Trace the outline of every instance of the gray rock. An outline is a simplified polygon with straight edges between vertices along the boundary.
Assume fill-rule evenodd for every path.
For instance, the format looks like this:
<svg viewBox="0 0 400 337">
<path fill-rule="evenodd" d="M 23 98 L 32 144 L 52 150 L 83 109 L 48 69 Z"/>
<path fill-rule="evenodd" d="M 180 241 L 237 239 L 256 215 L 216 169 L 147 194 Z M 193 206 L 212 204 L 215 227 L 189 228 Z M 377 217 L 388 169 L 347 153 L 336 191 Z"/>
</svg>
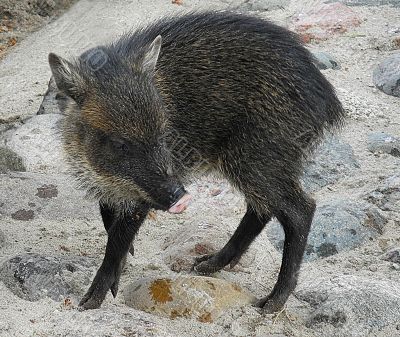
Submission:
<svg viewBox="0 0 400 337">
<path fill-rule="evenodd" d="M 341 67 L 338 61 L 328 53 L 319 51 L 311 51 L 315 59 L 315 63 L 319 69 L 324 70 L 328 69 L 332 69 L 337 70 L 335 69 L 340 69 Z"/>
<path fill-rule="evenodd" d="M 267 11 L 285 8 L 290 2 L 290 0 L 222 0 L 224 3 L 229 3 L 231 8 L 239 10 L 252 11 Z"/>
<path fill-rule="evenodd" d="M 383 260 L 395 263 L 400 264 L 400 247 L 395 247 L 397 248 L 393 248 L 386 252 L 382 257 Z"/>
<path fill-rule="evenodd" d="M 391 176 L 384 180 L 381 186 L 375 190 L 367 194 L 366 200 L 374 204 L 382 210 L 385 211 L 395 211 L 400 212 L 400 176 Z"/>
<path fill-rule="evenodd" d="M 14 129 L 7 131 L 0 140 L 1 143 L 21 157 L 25 166 L 27 171 L 42 172 L 66 172 L 67 168 L 63 155 L 61 138 L 58 124 L 61 120 L 63 116 L 56 114 L 47 114 L 32 117 L 24 122 L 24 124 Z"/>
<path fill-rule="evenodd" d="M 14 294 L 23 299 L 31 301 L 36 301 L 45 297 L 49 297 L 55 301 L 59 301 L 68 297 L 77 301 L 84 293 L 91 280 L 92 276 L 96 269 L 97 264 L 95 260 L 90 258 L 77 256 L 46 256 L 34 254 L 28 254 L 24 255 L 18 255 L 4 262 L 0 269 L 0 278 L 4 283 Z"/>
<path fill-rule="evenodd" d="M 37 113 L 38 115 L 45 114 L 57 113 L 61 113 L 60 109 L 59 108 L 55 97 L 56 97 L 57 92 L 58 92 L 56 84 L 53 78 L 54 77 L 51 77 L 48 84 L 48 88 L 45 94 L 44 95 L 43 100 L 41 104 Z"/>
<path fill-rule="evenodd" d="M 0 147 L 0 173 L 5 173 L 9 171 L 26 171 L 26 170 L 22 162 L 22 158 L 19 156 L 14 152 L 9 149 L 2 147 Z"/>
<path fill-rule="evenodd" d="M 400 157 L 400 138 L 395 137 L 387 134 L 383 132 L 375 132 L 368 135 L 368 150 L 373 153 L 387 153 L 392 155 L 396 157 Z"/>
<path fill-rule="evenodd" d="M 39 174 L 25 172 L 27 173 L 15 173 L 4 175 L 0 175 L 1 182 L 0 187 L 0 195 L 2 196 L 0 204 L 0 214 L 22 221 L 28 221 L 34 219 L 50 219 L 54 220 L 77 219 L 88 219 L 99 218 L 98 204 L 96 201 L 86 200 L 84 192 L 76 189 L 73 179 L 70 176 L 61 174 Z"/>
<path fill-rule="evenodd" d="M 397 53 L 390 56 L 384 60 L 374 69 L 373 74 L 373 82 L 376 87 L 384 92 L 389 95 L 400 97 L 400 53 Z"/>
<path fill-rule="evenodd" d="M 376 207 L 364 202 L 360 202 L 339 199 L 337 200 L 332 200 L 328 203 L 323 203 L 318 205 L 308 239 L 308 243 L 304 258 L 306 262 L 336 254 L 342 251 L 351 249 L 359 246 L 363 243 L 377 236 L 381 233 L 386 222 L 386 219 L 381 214 Z M 268 236 L 276 248 L 282 251 L 284 240 L 284 233 L 279 223 L 275 221 L 267 229 Z"/>
<path fill-rule="evenodd" d="M 310 279 L 304 280 L 298 285 L 295 296 L 300 299 L 309 303 L 313 309 L 308 318 L 306 326 L 319 332 L 324 336 L 340 337 L 344 336 L 355 337 L 367 336 L 369 333 L 373 334 L 386 327 L 397 324 L 400 320 L 400 285 L 398 282 L 346 275 L 327 278 Z"/>
<path fill-rule="evenodd" d="M 305 169 L 302 181 L 304 188 L 309 192 L 315 192 L 323 187 L 334 183 L 344 176 L 350 174 L 354 169 L 358 169 L 359 165 L 354 154 L 352 147 L 348 144 L 335 137 L 329 137 L 317 150 Z"/>
<path fill-rule="evenodd" d="M 340 0 L 338 1 L 345 4 L 349 6 L 374 6 L 387 5 L 391 5 L 396 7 L 400 7 L 400 0 Z M 338 0 L 332 0 L 328 2 L 337 2 Z"/>
</svg>

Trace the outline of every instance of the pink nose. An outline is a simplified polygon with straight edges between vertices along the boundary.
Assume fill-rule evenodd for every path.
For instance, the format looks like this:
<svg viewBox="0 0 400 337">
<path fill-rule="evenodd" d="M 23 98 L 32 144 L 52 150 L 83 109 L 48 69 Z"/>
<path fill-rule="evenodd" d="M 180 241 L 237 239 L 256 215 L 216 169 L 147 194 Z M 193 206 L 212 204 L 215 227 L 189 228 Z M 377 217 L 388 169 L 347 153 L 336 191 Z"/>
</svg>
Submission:
<svg viewBox="0 0 400 337">
<path fill-rule="evenodd" d="M 171 213 L 178 214 L 183 212 L 188 206 L 191 200 L 191 195 L 187 193 L 186 194 L 185 193 L 181 199 L 179 199 L 173 206 L 172 205 L 168 211 Z"/>
</svg>

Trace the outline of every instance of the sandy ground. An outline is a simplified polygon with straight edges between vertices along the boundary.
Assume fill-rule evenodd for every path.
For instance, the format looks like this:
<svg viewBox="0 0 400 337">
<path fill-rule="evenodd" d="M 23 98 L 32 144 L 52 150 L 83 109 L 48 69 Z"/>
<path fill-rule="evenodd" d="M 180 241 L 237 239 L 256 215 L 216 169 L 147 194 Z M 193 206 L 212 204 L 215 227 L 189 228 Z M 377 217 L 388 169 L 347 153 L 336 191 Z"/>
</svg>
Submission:
<svg viewBox="0 0 400 337">
<path fill-rule="evenodd" d="M 312 45 L 316 49 L 324 50 L 335 56 L 342 66 L 342 70 L 328 70 L 323 72 L 334 85 L 350 115 L 340 137 L 351 145 L 360 164 L 358 171 L 315 193 L 316 201 L 324 201 L 334 197 L 360 199 L 378 187 L 383 179 L 399 173 L 400 159 L 389 155 L 374 156 L 367 149 L 367 134 L 373 131 L 382 131 L 400 137 L 400 99 L 386 95 L 373 86 L 371 77 L 374 67 L 387 56 L 395 52 L 387 47 L 392 36 L 389 32 L 400 28 L 400 9 L 388 6 L 372 7 L 352 7 L 363 20 L 362 24 L 349 33 Z M 81 0 L 59 19 L 23 40 L 0 64 L 1 98 L 1 119 L 9 124 L 37 112 L 50 75 L 46 60 L 47 52 L 54 51 L 64 55 L 77 53 L 89 45 L 114 38 L 120 31 L 168 13 L 186 11 L 193 8 L 226 8 L 226 2 L 202 1 L 183 1 L 183 6 L 174 5 L 167 1 L 98 1 L 92 11 L 93 2 Z M 162 248 L 166 239 L 174 240 L 188 228 L 203 228 L 208 226 L 231 234 L 236 227 L 244 210 L 243 200 L 231 191 L 225 183 L 213 178 L 205 178 L 189 187 L 195 201 L 183 216 L 175 216 L 159 213 L 142 228 L 136 242 L 136 257 L 128 259 L 128 265 L 123 275 L 121 289 L 132 280 L 150 276 L 175 274 L 165 264 Z M 101 310 L 103 323 L 107 318 L 118 326 L 118 317 L 131 313 L 155 323 L 172 336 L 291 336 L 306 337 L 325 335 L 305 325 L 310 306 L 292 296 L 284 312 L 278 315 L 266 315 L 252 307 L 228 310 L 214 323 L 206 324 L 184 319 L 171 320 L 141 313 L 125 307 L 122 295 L 114 299 L 108 296 Z M 25 251 L 32 251 L 47 254 L 83 254 L 100 258 L 104 252 L 105 234 L 94 204 L 87 202 L 85 217 L 69 217 L 62 219 L 43 216 L 26 223 L 15 220 L 8 216 L 0 216 L 0 227 L 11 243 L 2 249 L 0 257 L 4 259 Z M 60 303 L 48 299 L 32 302 L 21 300 L 0 283 L 0 336 L 89 336 L 96 328 L 95 313 L 82 313 L 64 308 Z M 379 258 L 387 249 L 400 245 L 400 208 L 395 211 L 384 213 L 388 221 L 380 237 L 353 250 L 303 264 L 299 284 L 320 276 L 351 275 L 399 281 L 400 273 Z M 280 255 L 268 241 L 266 233 L 262 233 L 254 243 L 249 253 L 254 259 L 243 268 L 233 272 L 223 271 L 215 276 L 236 282 L 257 296 L 265 295 L 273 287 L 280 264 Z M 307 8 L 315 3 L 302 4 L 298 2 L 285 9 L 265 12 L 260 15 L 286 26 L 290 16 L 302 7 Z M 400 331 L 392 325 L 378 333 L 374 332 L 368 336 L 400 336 Z M 97 336 L 140 336 L 115 329 L 114 333 L 97 332 Z M 220 188 L 224 191 L 217 200 L 209 195 L 214 188 Z M 221 245 L 224 240 L 215 237 L 214 244 Z M 68 252 L 60 252 L 60 247 L 67 244 Z M 71 19 L 76 29 L 71 32 Z M 73 333 L 78 325 L 80 332 Z M 76 208 L 82 204 L 78 200 Z M 328 328 L 326 336 L 331 335 Z"/>
</svg>

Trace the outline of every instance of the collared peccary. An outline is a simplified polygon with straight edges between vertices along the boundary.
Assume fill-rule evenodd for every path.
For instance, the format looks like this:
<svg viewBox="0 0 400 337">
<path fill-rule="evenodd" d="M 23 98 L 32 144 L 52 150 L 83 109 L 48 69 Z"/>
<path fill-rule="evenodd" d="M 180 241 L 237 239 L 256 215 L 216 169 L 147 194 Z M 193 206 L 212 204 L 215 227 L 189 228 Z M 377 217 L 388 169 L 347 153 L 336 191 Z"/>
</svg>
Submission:
<svg viewBox="0 0 400 337">
<path fill-rule="evenodd" d="M 90 50 L 74 61 L 69 62 L 53 54 L 49 54 L 49 62 L 59 91 L 57 98 L 61 109 L 65 114 L 63 137 L 70 164 L 81 185 L 100 200 L 100 211 L 108 236 L 104 260 L 80 305 L 84 309 L 100 307 L 109 289 L 116 297 L 121 271 L 135 235 L 151 208 L 178 213 L 185 209 L 190 198 L 183 186 L 199 173 L 218 172 L 243 194 L 247 204 L 247 211 L 229 242 L 218 253 L 201 257 L 195 261 L 193 269 L 202 274 L 213 273 L 237 261 L 272 217 L 276 217 L 284 228 L 285 236 L 283 258 L 278 280 L 271 293 L 256 304 L 270 312 L 282 307 L 295 287 L 316 203 L 305 194 L 299 182 L 305 160 L 326 132 L 342 124 L 344 111 L 331 85 L 314 65 L 312 57 L 294 33 L 259 18 L 227 12 L 207 12 L 162 19 L 135 32 L 124 35 L 116 42 Z M 187 146 L 175 146 L 182 138 Z"/>
</svg>

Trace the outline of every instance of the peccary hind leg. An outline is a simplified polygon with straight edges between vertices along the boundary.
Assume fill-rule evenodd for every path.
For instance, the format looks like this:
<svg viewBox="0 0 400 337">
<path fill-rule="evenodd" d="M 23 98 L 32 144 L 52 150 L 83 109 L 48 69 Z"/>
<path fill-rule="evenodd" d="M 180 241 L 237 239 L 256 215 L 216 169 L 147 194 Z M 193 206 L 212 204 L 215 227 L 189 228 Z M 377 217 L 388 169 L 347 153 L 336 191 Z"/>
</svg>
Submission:
<svg viewBox="0 0 400 337">
<path fill-rule="evenodd" d="M 251 205 L 248 205 L 247 210 L 238 227 L 233 235 L 226 245 L 217 253 L 202 256 L 196 259 L 192 269 L 201 274 L 211 274 L 223 269 L 226 265 L 230 264 L 231 269 L 236 265 L 240 258 L 246 251 L 254 239 L 255 239 L 265 226 L 267 222 L 271 219 L 271 215 L 266 215 L 260 216 L 256 214 Z"/>
<path fill-rule="evenodd" d="M 116 296 L 118 289 L 118 285 L 121 272 L 125 262 L 126 256 L 136 233 L 146 217 L 150 207 L 144 203 L 139 203 L 127 211 L 122 205 L 119 209 L 113 208 L 101 203 L 101 214 L 108 234 L 108 238 L 105 255 L 102 264 L 98 270 L 96 275 L 89 289 L 82 299 L 79 305 L 82 309 L 91 309 L 100 307 L 108 291 L 111 290 L 114 297 Z"/>
<path fill-rule="evenodd" d="M 278 279 L 271 293 L 266 297 L 259 300 L 255 305 L 263 308 L 270 313 L 280 310 L 284 305 L 289 296 L 295 288 L 297 283 L 298 274 L 307 242 L 308 235 L 312 221 L 315 209 L 315 202 L 310 198 L 299 188 L 295 188 L 292 195 L 283 202 L 281 209 L 277 211 L 275 215 L 283 227 L 285 234 L 285 239 L 283 253 L 282 262 Z"/>
</svg>

